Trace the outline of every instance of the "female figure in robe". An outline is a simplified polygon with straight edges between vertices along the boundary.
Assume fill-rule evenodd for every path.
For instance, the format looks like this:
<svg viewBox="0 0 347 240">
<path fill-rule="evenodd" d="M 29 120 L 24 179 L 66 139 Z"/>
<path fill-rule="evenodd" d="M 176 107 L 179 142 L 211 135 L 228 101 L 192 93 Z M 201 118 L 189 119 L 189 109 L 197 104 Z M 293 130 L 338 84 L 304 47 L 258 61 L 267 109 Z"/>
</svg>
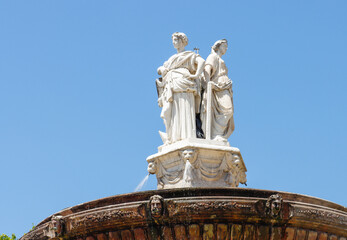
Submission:
<svg viewBox="0 0 347 240">
<path fill-rule="evenodd" d="M 205 65 L 205 77 L 207 82 L 212 81 L 211 108 L 211 139 L 214 140 L 227 142 L 227 140 L 234 130 L 234 122 L 233 115 L 234 111 L 233 104 L 233 100 L 232 81 L 228 77 L 228 70 L 222 58 L 221 57 L 226 53 L 228 45 L 227 40 L 223 39 L 224 40 L 218 40 L 212 47 L 211 53 L 206 60 Z M 206 92 L 204 95 L 204 100 L 202 105 L 203 127 L 204 132 L 206 133 L 206 105 L 207 107 L 206 98 Z"/>
<path fill-rule="evenodd" d="M 160 134 L 164 144 L 169 144 L 187 138 L 196 138 L 196 115 L 199 111 L 200 99 L 200 86 L 199 77 L 204 68 L 204 60 L 197 54 L 191 51 L 185 51 L 185 47 L 188 43 L 188 39 L 184 33 L 175 32 L 172 36 L 173 45 L 177 49 L 177 53 L 169 58 L 162 66 L 158 68 L 158 74 L 162 76 L 162 81 L 157 80 L 157 86 L 159 94 L 158 102 L 160 107 L 162 107 L 161 117 L 163 118 L 166 129 L 166 133 L 160 132 Z"/>
</svg>

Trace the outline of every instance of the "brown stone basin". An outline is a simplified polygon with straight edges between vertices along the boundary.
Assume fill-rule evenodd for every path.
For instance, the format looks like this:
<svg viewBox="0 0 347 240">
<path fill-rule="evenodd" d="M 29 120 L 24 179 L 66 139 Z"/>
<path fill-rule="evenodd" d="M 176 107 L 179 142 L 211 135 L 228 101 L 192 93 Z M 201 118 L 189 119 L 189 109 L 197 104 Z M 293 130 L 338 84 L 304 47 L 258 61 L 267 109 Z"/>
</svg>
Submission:
<svg viewBox="0 0 347 240">
<path fill-rule="evenodd" d="M 284 192 L 243 188 L 186 188 L 183 189 L 157 190 L 118 195 L 96 200 L 67 208 L 45 219 L 32 230 L 21 238 L 22 240 L 33 239 L 76 239 L 81 240 L 152 239 L 275 239 L 330 240 L 347 240 L 347 209 L 340 205 L 324 200 L 308 196 Z"/>
</svg>

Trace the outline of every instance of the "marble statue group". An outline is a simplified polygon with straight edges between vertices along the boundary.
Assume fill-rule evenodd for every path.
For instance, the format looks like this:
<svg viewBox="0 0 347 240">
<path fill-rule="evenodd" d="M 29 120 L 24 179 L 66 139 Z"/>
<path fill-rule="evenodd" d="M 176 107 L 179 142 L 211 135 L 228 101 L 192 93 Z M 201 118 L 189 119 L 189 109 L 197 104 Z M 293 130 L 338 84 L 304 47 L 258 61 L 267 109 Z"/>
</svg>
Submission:
<svg viewBox="0 0 347 240">
<path fill-rule="evenodd" d="M 234 115 L 232 82 L 228 76 L 228 70 L 222 56 L 227 52 L 228 44 L 226 39 L 218 40 L 213 44 L 210 55 L 205 60 L 196 52 L 184 50 L 188 43 L 188 38 L 184 33 L 176 32 L 172 34 L 173 47 L 178 51 L 160 66 L 157 71 L 160 76 L 156 81 L 158 96 L 158 104 L 162 108 L 161 115 L 167 132 L 159 132 L 164 144 L 158 147 L 158 152 L 147 158 L 149 174 L 156 174 L 158 189 L 162 189 L 186 187 L 237 187 L 241 184 L 246 184 L 246 168 L 239 148 L 230 146 L 228 139 L 234 130 Z"/>
<path fill-rule="evenodd" d="M 228 49 L 228 44 L 226 39 L 216 41 L 211 50 L 211 54 L 207 57 L 206 62 L 198 53 L 184 50 L 188 43 L 188 38 L 184 33 L 176 32 L 172 36 L 173 47 L 178 51 L 172 56 L 161 66 L 157 70 L 160 77 L 156 82 L 158 93 L 158 104 L 162 108 L 161 115 L 167 132 L 159 132 L 164 144 L 167 145 L 184 139 L 193 138 L 204 138 L 210 140 L 226 142 L 228 138 L 232 133 L 234 129 L 233 110 L 233 101 L 232 82 L 228 76 L 228 70 L 222 58 Z"/>
</svg>

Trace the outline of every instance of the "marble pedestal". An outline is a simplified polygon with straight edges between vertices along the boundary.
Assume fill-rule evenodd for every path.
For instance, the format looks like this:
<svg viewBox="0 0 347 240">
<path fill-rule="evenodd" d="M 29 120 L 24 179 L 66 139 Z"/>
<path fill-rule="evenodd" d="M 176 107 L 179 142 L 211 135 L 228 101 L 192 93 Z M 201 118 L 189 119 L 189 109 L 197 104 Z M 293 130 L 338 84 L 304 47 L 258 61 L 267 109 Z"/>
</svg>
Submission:
<svg viewBox="0 0 347 240">
<path fill-rule="evenodd" d="M 189 187 L 197 187 L 201 188 L 216 187 L 236 187 L 241 183 L 246 184 L 246 168 L 239 149 L 230 146 L 228 142 L 224 142 L 201 139 L 186 139 L 169 145 L 163 145 L 158 148 L 158 153 L 152 155 L 147 158 L 148 166 L 148 170 L 150 174 L 156 174 L 158 183 L 157 188 L 162 189 Z"/>
</svg>

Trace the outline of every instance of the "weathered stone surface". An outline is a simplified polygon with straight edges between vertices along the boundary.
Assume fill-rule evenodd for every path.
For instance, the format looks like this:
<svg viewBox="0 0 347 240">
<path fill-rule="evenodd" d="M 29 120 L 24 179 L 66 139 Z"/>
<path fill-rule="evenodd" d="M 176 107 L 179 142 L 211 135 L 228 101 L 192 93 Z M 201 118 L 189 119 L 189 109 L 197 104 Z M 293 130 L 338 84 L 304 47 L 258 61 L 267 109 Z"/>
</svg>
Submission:
<svg viewBox="0 0 347 240">
<path fill-rule="evenodd" d="M 144 230 L 140 228 L 138 228 L 134 230 L 134 235 L 135 239 L 140 240 L 146 240 L 146 235 Z"/>
<path fill-rule="evenodd" d="M 191 224 L 193 225 L 189 225 L 189 236 L 190 240 L 199 240 L 200 238 L 200 230 L 199 225 L 195 224 Z"/>
<path fill-rule="evenodd" d="M 295 235 L 295 229 L 293 228 L 286 228 L 286 240 L 294 240 L 295 238 L 294 239 Z"/>
<path fill-rule="evenodd" d="M 97 240 L 108 240 L 108 239 L 106 235 L 107 234 L 101 233 L 103 234 L 97 234 Z"/>
<path fill-rule="evenodd" d="M 174 239 L 171 228 L 169 227 L 165 227 L 167 226 L 163 227 L 162 235 L 161 235 L 163 239 L 171 240 L 175 240 Z"/>
<path fill-rule="evenodd" d="M 279 227 L 273 227 L 272 229 L 271 240 L 277 240 L 282 239 L 281 234 L 281 230 L 283 230 Z"/>
<path fill-rule="evenodd" d="M 244 235 L 244 239 L 251 240 L 255 240 L 255 227 L 252 225 L 246 224 L 248 225 L 245 225 Z"/>
<path fill-rule="evenodd" d="M 297 231 L 297 235 L 296 239 L 299 240 L 305 240 L 306 238 L 306 230 L 300 229 L 298 230 Z"/>
<path fill-rule="evenodd" d="M 203 228 L 203 239 L 206 240 L 212 240 L 214 237 L 214 233 L 213 224 L 205 224 Z"/>
<path fill-rule="evenodd" d="M 270 233 L 270 227 L 268 226 L 264 226 L 260 225 L 262 226 L 258 226 L 258 232 L 257 230 L 258 235 L 258 239 L 269 239 Z"/>
<path fill-rule="evenodd" d="M 328 234 L 326 233 L 320 233 L 319 236 L 319 240 L 327 240 L 328 238 Z"/>
<path fill-rule="evenodd" d="M 127 239 L 166 240 L 185 239 L 240 239 L 275 240 L 279 239 L 296 240 L 345 240 L 347 236 L 347 211 L 345 207 L 323 200 L 306 196 L 282 192 L 235 188 L 196 189 L 190 188 L 141 192 L 110 197 L 89 202 L 65 209 L 39 223 L 32 231 L 22 237 L 21 240 L 43 240 L 60 238 L 66 240 L 122 240 Z M 59 216 L 60 232 L 61 237 L 54 237 L 58 233 L 53 226 L 58 226 L 55 216 Z"/>
<path fill-rule="evenodd" d="M 243 239 L 242 230 L 242 225 L 237 224 L 233 224 L 232 226 L 231 235 L 232 239 L 235 240 L 239 240 Z"/>
<path fill-rule="evenodd" d="M 118 232 L 110 232 L 109 235 L 109 240 L 121 240 L 120 233 Z"/>
<path fill-rule="evenodd" d="M 121 232 L 121 236 L 122 240 L 132 240 L 134 239 L 130 230 L 125 230 Z"/>
<path fill-rule="evenodd" d="M 308 238 L 308 240 L 316 240 L 317 239 L 318 233 L 314 231 L 309 231 Z"/>
<path fill-rule="evenodd" d="M 180 240 L 186 240 L 188 239 L 186 234 L 185 227 L 186 226 L 181 225 L 177 225 L 174 227 L 175 231 L 175 239 Z"/>
<path fill-rule="evenodd" d="M 228 236 L 228 225 L 226 224 L 218 224 L 217 227 L 217 239 L 220 240 L 229 239 Z"/>
</svg>

